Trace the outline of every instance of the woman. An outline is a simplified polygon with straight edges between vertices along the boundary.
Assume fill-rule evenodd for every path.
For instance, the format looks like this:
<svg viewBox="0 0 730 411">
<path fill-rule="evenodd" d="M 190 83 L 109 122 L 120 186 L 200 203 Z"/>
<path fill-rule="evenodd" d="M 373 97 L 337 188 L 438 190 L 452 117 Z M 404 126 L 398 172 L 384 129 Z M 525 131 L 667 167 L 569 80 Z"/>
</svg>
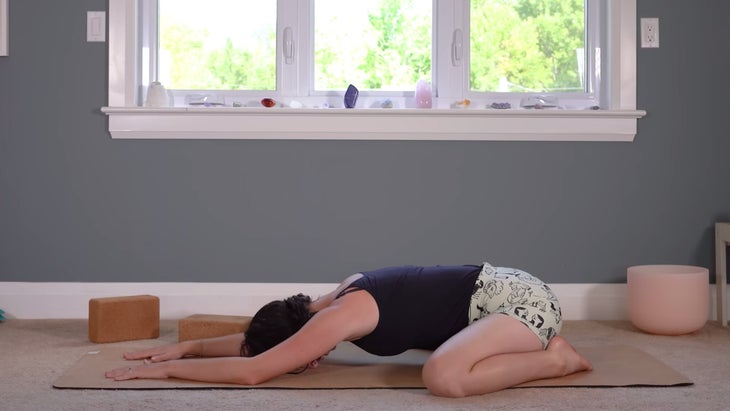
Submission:
<svg viewBox="0 0 730 411">
<path fill-rule="evenodd" d="M 567 341 L 557 335 L 561 327 L 561 312 L 556 296 L 542 281 L 521 270 L 484 265 L 418 267 L 414 266 L 391 267 L 355 274 L 344 280 L 336 289 L 314 301 L 302 295 L 270 303 L 257 312 L 245 333 L 203 340 L 191 341 L 125 354 L 125 358 L 131 360 L 145 359 L 144 365 L 115 369 L 106 373 L 106 377 L 117 380 L 172 377 L 201 381 L 255 385 L 283 374 L 318 366 L 317 362 L 341 341 L 350 341 L 375 355 L 395 355 L 412 348 L 434 350 L 423 366 L 422 376 L 425 385 L 433 395 L 455 397 L 489 393 L 532 380 L 562 376 L 592 369 L 590 362 L 577 353 Z M 186 356 L 209 357 L 204 359 L 177 361 Z"/>
</svg>

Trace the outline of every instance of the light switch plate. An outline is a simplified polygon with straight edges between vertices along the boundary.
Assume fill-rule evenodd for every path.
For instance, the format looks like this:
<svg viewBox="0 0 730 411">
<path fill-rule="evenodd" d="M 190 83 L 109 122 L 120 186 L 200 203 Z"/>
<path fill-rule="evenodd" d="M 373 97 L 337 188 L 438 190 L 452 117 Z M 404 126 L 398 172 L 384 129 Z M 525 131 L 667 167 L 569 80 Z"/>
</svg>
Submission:
<svg viewBox="0 0 730 411">
<path fill-rule="evenodd" d="M 8 41 L 9 30 L 8 23 L 9 25 L 8 8 L 8 0 L 0 0 L 0 56 L 9 56 L 9 39 Z"/>
<path fill-rule="evenodd" d="M 106 42 L 106 12 L 102 11 L 87 11 L 87 42 Z"/>
</svg>

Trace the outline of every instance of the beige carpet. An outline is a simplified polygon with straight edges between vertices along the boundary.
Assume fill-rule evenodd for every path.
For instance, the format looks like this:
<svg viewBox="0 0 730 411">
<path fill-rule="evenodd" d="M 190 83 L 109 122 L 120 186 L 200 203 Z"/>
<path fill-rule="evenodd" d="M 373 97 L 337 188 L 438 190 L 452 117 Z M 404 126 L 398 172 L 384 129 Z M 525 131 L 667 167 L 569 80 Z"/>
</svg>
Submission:
<svg viewBox="0 0 730 411">
<path fill-rule="evenodd" d="M 570 321 L 565 324 L 563 335 L 577 346 L 623 345 L 638 348 L 679 371 L 696 384 L 690 386 L 660 387 L 580 388 L 529 388 L 505 390 L 497 393 L 462 399 L 448 399 L 433 397 L 422 389 L 318 390 L 286 390 L 282 389 L 248 390 L 209 389 L 205 390 L 70 390 L 53 389 L 52 384 L 88 352 L 101 347 L 118 347 L 128 343 L 98 345 L 88 342 L 86 324 L 84 320 L 11 320 L 0 324 L 0 394 L 2 409 L 17 410 L 153 409 L 176 410 L 196 409 L 293 410 L 338 410 L 385 409 L 435 410 L 439 409 L 578 410 L 602 409 L 621 410 L 724 410 L 730 408 L 730 330 L 711 324 L 693 335 L 674 337 L 648 335 L 638 331 L 626 322 Z M 176 321 L 162 322 L 160 340 L 143 343 L 156 344 L 175 340 L 177 336 Z"/>
</svg>

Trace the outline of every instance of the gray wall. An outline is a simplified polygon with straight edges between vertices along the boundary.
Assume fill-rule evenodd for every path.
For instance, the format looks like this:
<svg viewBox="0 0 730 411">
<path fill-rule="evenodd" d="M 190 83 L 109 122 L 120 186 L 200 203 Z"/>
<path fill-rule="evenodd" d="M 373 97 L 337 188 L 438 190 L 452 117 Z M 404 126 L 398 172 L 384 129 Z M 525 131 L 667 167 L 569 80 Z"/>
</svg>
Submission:
<svg viewBox="0 0 730 411">
<path fill-rule="evenodd" d="M 106 43 L 85 43 L 85 11 L 107 9 L 104 0 L 11 0 L 11 57 L 0 58 L 0 281 L 333 282 L 354 271 L 394 264 L 442 264 L 479 263 L 485 258 L 494 264 L 521 267 L 555 283 L 611 283 L 625 281 L 626 266 L 653 263 L 714 265 L 713 223 L 730 219 L 729 131 L 730 49 L 718 39 L 730 39 L 730 2 L 715 0 L 638 0 L 638 16 L 660 17 L 661 49 L 638 50 L 638 106 L 649 114 L 638 122 L 639 132 L 634 143 L 265 141 L 112 141 L 99 107 L 106 105 Z"/>
</svg>

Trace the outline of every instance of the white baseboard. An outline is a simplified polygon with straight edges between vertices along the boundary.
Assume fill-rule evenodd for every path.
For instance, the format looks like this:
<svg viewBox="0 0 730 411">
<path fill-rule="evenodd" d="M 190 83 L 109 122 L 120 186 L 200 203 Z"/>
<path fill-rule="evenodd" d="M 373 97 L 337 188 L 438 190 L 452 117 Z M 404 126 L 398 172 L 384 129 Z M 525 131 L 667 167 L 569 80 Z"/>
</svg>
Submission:
<svg viewBox="0 0 730 411">
<path fill-rule="evenodd" d="M 160 300 L 160 318 L 165 319 L 179 319 L 197 313 L 232 315 L 253 315 L 261 306 L 274 299 L 280 299 L 300 292 L 315 297 L 331 291 L 338 284 L 330 283 L 65 283 L 0 282 L 0 309 L 4 310 L 6 318 L 29 319 L 88 319 L 88 303 L 91 298 L 147 294 L 158 296 Z M 564 318 L 568 320 L 627 320 L 626 284 L 550 284 L 561 302 Z M 715 318 L 714 299 L 714 286 L 711 285 L 711 319 Z"/>
</svg>

